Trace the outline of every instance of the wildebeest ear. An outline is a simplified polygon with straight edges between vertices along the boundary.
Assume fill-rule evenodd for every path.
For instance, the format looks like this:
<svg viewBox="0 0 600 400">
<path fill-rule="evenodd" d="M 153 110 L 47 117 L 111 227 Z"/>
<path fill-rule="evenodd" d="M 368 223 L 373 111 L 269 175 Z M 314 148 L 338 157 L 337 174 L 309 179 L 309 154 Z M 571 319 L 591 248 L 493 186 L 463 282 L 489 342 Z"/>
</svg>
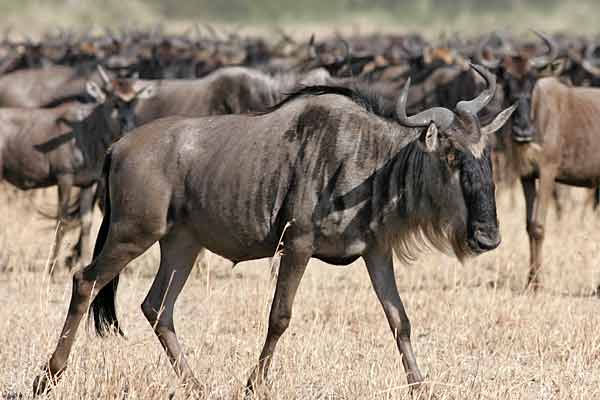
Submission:
<svg viewBox="0 0 600 400">
<path fill-rule="evenodd" d="M 422 144 L 427 152 L 433 152 L 437 150 L 439 143 L 438 133 L 438 129 L 435 123 L 430 123 L 428 128 L 421 137 L 420 140 Z"/>
<path fill-rule="evenodd" d="M 492 134 L 501 128 L 508 120 L 516 109 L 519 103 L 514 103 L 514 104 L 501 112 L 496 116 L 492 122 L 485 126 L 481 128 L 481 133 L 483 137 L 487 135 Z"/>
<path fill-rule="evenodd" d="M 96 102 L 101 104 L 102 103 L 106 100 L 106 96 L 102 89 L 94 82 L 92 81 L 87 81 L 86 84 L 86 90 L 89 95 L 96 100 Z"/>
</svg>

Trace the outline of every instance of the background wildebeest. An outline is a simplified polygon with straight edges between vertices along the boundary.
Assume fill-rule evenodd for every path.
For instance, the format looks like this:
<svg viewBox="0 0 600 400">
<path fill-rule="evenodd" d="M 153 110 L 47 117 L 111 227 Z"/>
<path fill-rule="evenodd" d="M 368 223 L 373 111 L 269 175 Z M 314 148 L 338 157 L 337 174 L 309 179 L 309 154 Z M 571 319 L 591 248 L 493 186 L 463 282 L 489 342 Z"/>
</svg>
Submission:
<svg viewBox="0 0 600 400">
<path fill-rule="evenodd" d="M 55 108 L 43 109 L 30 109 L 0 108 L 0 118 L 2 125 L 0 132 L 0 177 L 23 191 L 57 185 L 58 191 L 58 225 L 52 263 L 56 260 L 70 212 L 70 194 L 73 186 L 81 188 L 78 211 L 81 225 L 81 231 L 72 262 L 77 262 L 80 255 L 86 263 L 91 259 L 89 240 L 95 186 L 100 177 L 105 153 L 109 146 L 123 134 L 122 119 L 128 115 L 133 119 L 132 101 L 138 97 L 143 97 L 146 91 L 142 90 L 124 99 L 114 92 L 108 79 L 102 88 L 92 81 L 87 81 L 88 92 L 97 102 L 92 104 L 66 103 Z"/>
<path fill-rule="evenodd" d="M 571 185 L 587 187 L 596 187 L 600 181 L 600 164 L 597 133 L 600 128 L 600 122 L 596 117 L 600 112 L 600 89 L 592 88 L 576 88 L 565 85 L 555 77 L 540 79 L 533 90 L 532 114 L 535 131 L 534 142 L 526 145 L 527 149 L 522 152 L 524 159 L 520 161 L 523 165 L 522 180 L 526 200 L 527 226 L 530 243 L 530 271 L 527 284 L 537 289 L 539 283 L 539 273 L 542 263 L 542 249 L 545 233 L 545 220 L 555 181 Z M 540 182 L 536 188 L 536 178 Z"/>
<path fill-rule="evenodd" d="M 201 79 L 193 80 L 162 80 L 158 81 L 136 80 L 117 80 L 124 92 L 146 87 L 152 94 L 136 103 L 135 108 L 135 121 L 138 126 L 163 117 L 172 116 L 198 117 L 202 116 L 226 114 L 234 114 L 263 111 L 277 102 L 286 94 L 303 85 L 314 85 L 325 84 L 331 78 L 325 70 L 319 69 L 302 74 L 292 73 L 271 76 L 252 69 L 240 67 L 229 67 L 220 69 Z"/>
<path fill-rule="evenodd" d="M 393 248 L 401 258 L 412 258 L 425 238 L 441 251 L 451 247 L 459 258 L 490 251 L 500 245 L 489 138 L 510 116 L 515 107 L 503 111 L 490 125 L 481 128 L 477 114 L 493 98 L 496 78 L 482 67 L 473 66 L 487 81 L 487 88 L 475 100 L 459 102 L 455 112 L 445 108 L 432 108 L 407 118 L 406 109 L 409 81 L 400 95 L 396 108 L 344 87 L 309 86 L 293 94 L 267 112 L 261 114 L 217 116 L 194 119 L 164 118 L 136 129 L 113 146 L 104 167 L 108 189 L 106 211 L 91 264 L 75 274 L 70 309 L 56 349 L 43 373 L 34 381 L 34 393 L 42 392 L 63 373 L 79 324 L 91 301 L 97 332 L 102 335 L 119 329 L 114 302 L 118 276 L 124 267 L 158 240 L 161 248 L 161 266 L 142 308 L 178 375 L 185 383 L 201 388 L 185 358 L 174 331 L 173 312 L 175 302 L 186 281 L 199 251 L 206 248 L 235 262 L 272 256 L 282 235 L 285 243 L 269 320 L 267 337 L 257 364 L 248 381 L 247 388 L 252 391 L 266 376 L 277 342 L 290 323 L 294 296 L 310 257 L 344 266 L 363 256 L 372 282 L 396 340 L 409 383 L 418 387 L 423 381 L 411 344 L 409 322 L 395 284 L 392 257 Z"/>
</svg>

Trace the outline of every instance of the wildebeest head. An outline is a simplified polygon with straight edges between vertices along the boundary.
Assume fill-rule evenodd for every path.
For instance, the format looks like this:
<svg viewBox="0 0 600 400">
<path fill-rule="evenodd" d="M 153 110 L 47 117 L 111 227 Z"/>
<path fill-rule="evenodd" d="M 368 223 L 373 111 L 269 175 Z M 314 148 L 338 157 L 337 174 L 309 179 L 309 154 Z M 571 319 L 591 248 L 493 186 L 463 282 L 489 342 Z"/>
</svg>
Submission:
<svg viewBox="0 0 600 400">
<path fill-rule="evenodd" d="M 401 124 L 411 127 L 424 127 L 420 142 L 424 149 L 433 156 L 438 158 L 447 181 L 443 183 L 442 190 L 449 191 L 457 190 L 461 192 L 463 201 L 456 205 L 460 209 L 455 211 L 452 243 L 455 252 L 459 258 L 469 253 L 481 253 L 496 248 L 500 242 L 500 232 L 496 213 L 495 192 L 492 169 L 490 137 L 509 119 L 516 107 L 514 105 L 499 113 L 489 125 L 481 127 L 477 114 L 493 99 L 496 87 L 496 76 L 479 65 L 472 65 L 476 72 L 485 79 L 487 86 L 479 96 L 472 100 L 459 102 L 454 111 L 439 107 L 432 108 L 410 117 L 406 116 L 406 104 L 410 79 L 406 84 L 398 102 L 396 113 Z M 440 208 L 449 207 L 441 203 Z"/>
<path fill-rule="evenodd" d="M 483 56 L 483 42 L 480 50 L 479 59 L 482 64 L 491 69 L 496 69 L 503 85 L 505 100 L 508 104 L 518 104 L 512 119 L 513 140 L 525 142 L 532 141 L 535 131 L 531 117 L 531 100 L 534 86 L 538 79 L 543 76 L 543 72 L 556 58 L 558 54 L 558 46 L 551 38 L 539 32 L 534 32 L 543 40 L 548 50 L 545 55 L 536 56 L 536 46 L 524 46 L 518 51 L 504 49 L 504 55 L 500 58 L 490 60 Z"/>
<path fill-rule="evenodd" d="M 87 82 L 86 87 L 88 94 L 94 98 L 98 104 L 101 104 L 105 119 L 107 122 L 111 131 L 116 135 L 129 131 L 135 128 L 136 124 L 135 117 L 135 106 L 138 100 L 152 97 L 156 93 L 153 85 L 135 89 L 130 80 L 117 79 L 111 80 L 103 69 L 98 67 L 103 82 L 102 87 L 92 81 Z"/>
<path fill-rule="evenodd" d="M 576 49 L 568 49 L 568 55 L 573 67 L 570 70 L 568 75 L 572 83 L 576 86 L 585 86 L 600 87 L 600 58 L 598 54 L 600 51 L 600 46 L 594 43 L 588 43 L 586 47 L 585 52 L 581 52 Z"/>
</svg>

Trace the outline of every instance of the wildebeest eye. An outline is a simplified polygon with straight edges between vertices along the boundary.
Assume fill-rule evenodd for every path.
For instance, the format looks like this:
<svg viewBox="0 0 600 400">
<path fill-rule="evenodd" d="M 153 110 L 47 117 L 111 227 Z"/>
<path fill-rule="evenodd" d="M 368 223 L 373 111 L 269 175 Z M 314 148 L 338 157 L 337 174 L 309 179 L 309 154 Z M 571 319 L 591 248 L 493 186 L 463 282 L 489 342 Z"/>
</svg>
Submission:
<svg viewBox="0 0 600 400">
<path fill-rule="evenodd" d="M 446 159 L 448 164 L 450 168 L 454 168 L 453 169 L 458 167 L 458 157 L 455 151 L 453 149 L 446 154 Z"/>
</svg>

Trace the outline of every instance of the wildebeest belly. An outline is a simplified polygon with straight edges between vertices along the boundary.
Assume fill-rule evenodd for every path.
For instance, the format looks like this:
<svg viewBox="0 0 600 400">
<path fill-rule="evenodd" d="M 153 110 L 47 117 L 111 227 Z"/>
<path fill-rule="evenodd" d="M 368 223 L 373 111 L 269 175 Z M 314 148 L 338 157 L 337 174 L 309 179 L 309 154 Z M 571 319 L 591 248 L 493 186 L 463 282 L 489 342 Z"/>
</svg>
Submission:
<svg viewBox="0 0 600 400">
<path fill-rule="evenodd" d="M 28 176 L 23 175 L 11 170 L 4 171 L 4 178 L 12 185 L 22 190 L 41 188 L 52 186 L 56 184 L 56 180 L 49 177 L 45 177 L 42 179 L 38 179 Z"/>
<path fill-rule="evenodd" d="M 576 177 L 567 177 L 561 176 L 556 179 L 557 182 L 568 185 L 573 186 L 591 188 L 598 186 L 600 183 L 600 181 L 596 180 L 586 180 Z"/>
<path fill-rule="evenodd" d="M 600 181 L 600 157 L 587 156 L 575 156 L 571 158 L 563 158 L 563 159 L 559 168 L 556 180 L 562 183 L 576 186 L 589 187 L 597 186 Z"/>
<path fill-rule="evenodd" d="M 3 177 L 11 184 L 22 190 L 48 187 L 56 184 L 56 179 L 51 175 L 49 166 L 44 160 L 24 158 L 16 156 L 12 157 L 6 155 L 3 160 Z"/>
<path fill-rule="evenodd" d="M 274 235 L 264 234 L 259 234 L 250 224 L 239 226 L 228 221 L 219 221 L 211 214 L 202 212 L 194 212 L 194 216 L 188 221 L 188 224 L 204 247 L 212 252 L 217 254 L 234 262 L 238 262 L 261 258 L 274 256 L 277 246 L 278 241 Z"/>
</svg>

